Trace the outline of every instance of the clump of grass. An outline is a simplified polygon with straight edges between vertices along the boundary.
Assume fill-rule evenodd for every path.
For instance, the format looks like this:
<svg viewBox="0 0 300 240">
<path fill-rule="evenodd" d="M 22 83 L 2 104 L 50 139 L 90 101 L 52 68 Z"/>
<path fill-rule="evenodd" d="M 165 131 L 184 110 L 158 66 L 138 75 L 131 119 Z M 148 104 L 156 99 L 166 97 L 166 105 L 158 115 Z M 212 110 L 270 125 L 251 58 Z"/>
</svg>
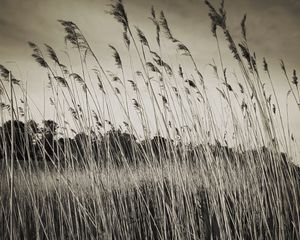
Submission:
<svg viewBox="0 0 300 240">
<path fill-rule="evenodd" d="M 78 56 L 80 66 L 77 70 L 72 64 L 72 58 L 67 65 L 51 46 L 45 45 L 48 58 L 39 46 L 30 42 L 34 60 L 47 71 L 51 96 L 49 105 L 54 109 L 53 119 L 46 119 L 45 113 L 39 112 L 43 121 L 39 126 L 32 118 L 34 103 L 30 104 L 26 87 L 5 67 L 0 64 L 1 140 L 1 178 L 0 215 L 1 237 L 5 239 L 227 239 L 298 239 L 300 230 L 299 207 L 299 170 L 291 161 L 297 149 L 291 142 L 289 126 L 285 126 L 275 87 L 266 60 L 259 61 L 247 44 L 246 14 L 241 21 L 241 42 L 234 40 L 226 23 L 226 13 L 223 0 L 218 9 L 206 0 L 212 24 L 211 29 L 218 48 L 219 62 L 210 64 L 217 79 L 220 83 L 216 91 L 220 95 L 223 106 L 228 110 L 219 116 L 214 106 L 206 84 L 208 78 L 202 74 L 189 48 L 173 35 L 165 14 L 161 12 L 158 18 L 154 8 L 151 9 L 150 19 L 156 31 L 155 43 L 150 42 L 141 28 L 137 27 L 135 35 L 122 1 L 118 0 L 111 4 L 108 11 L 123 27 L 123 41 L 129 57 L 129 74 L 125 74 L 125 59 L 114 46 L 109 45 L 117 69 L 106 70 L 80 29 L 74 22 L 59 20 L 65 31 L 65 43 L 71 45 Z M 219 42 L 219 30 L 222 31 L 235 60 L 239 64 L 241 77 L 237 79 L 237 85 L 229 81 Z M 288 82 L 295 101 L 299 105 L 298 77 L 295 69 L 290 80 L 283 61 L 281 67 Z M 173 45 L 180 62 L 176 68 L 164 57 L 170 54 L 162 47 L 163 33 L 169 43 Z M 264 85 L 261 72 L 266 72 L 275 100 L 274 104 Z M 224 128 L 218 118 L 229 119 Z M 184 66 L 189 64 L 195 70 L 190 72 Z M 19 93 L 23 100 L 18 101 Z"/>
</svg>

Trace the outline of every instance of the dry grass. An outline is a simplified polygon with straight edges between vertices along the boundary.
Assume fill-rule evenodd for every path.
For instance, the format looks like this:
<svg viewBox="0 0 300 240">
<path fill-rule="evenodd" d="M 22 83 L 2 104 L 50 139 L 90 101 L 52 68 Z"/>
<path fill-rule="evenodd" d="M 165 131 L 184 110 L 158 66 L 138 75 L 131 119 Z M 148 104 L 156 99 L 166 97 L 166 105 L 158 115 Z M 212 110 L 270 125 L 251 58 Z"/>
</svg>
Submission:
<svg viewBox="0 0 300 240">
<path fill-rule="evenodd" d="M 242 21 L 241 28 L 242 36 L 241 43 L 233 39 L 226 23 L 226 15 L 223 4 L 217 9 L 206 0 L 212 22 L 212 32 L 216 40 L 220 62 L 210 64 L 219 84 L 216 92 L 220 94 L 222 109 L 220 115 L 212 104 L 213 100 L 206 85 L 206 77 L 202 75 L 188 47 L 174 36 L 163 12 L 158 16 L 153 8 L 150 14 L 156 31 L 156 43 L 150 43 L 141 29 L 137 28 L 137 37 L 133 31 L 122 2 L 117 0 L 110 7 L 109 13 L 123 26 L 123 38 L 130 62 L 126 64 L 115 47 L 111 46 L 117 70 L 106 71 L 77 24 L 67 21 L 59 20 L 65 30 L 67 44 L 71 45 L 78 56 L 80 64 L 78 73 L 73 71 L 72 60 L 68 67 L 50 46 L 46 45 L 49 60 L 35 43 L 28 43 L 33 51 L 33 58 L 47 71 L 51 96 L 50 103 L 54 110 L 53 118 L 58 125 L 50 121 L 44 121 L 42 126 L 36 130 L 28 124 L 34 106 L 30 105 L 26 87 L 1 64 L 1 131 L 2 143 L 0 148 L 2 155 L 0 190 L 0 239 L 296 239 L 300 239 L 299 184 L 300 171 L 291 161 L 295 160 L 297 148 L 291 139 L 289 125 L 284 123 L 282 113 L 285 109 L 280 108 L 266 60 L 262 61 L 264 69 L 259 69 L 259 61 L 247 46 L 246 17 Z M 224 65 L 220 45 L 220 31 L 223 33 L 240 71 L 235 84 L 229 77 Z M 283 62 L 281 67 L 290 87 L 288 95 L 292 93 L 296 104 L 300 103 L 296 70 L 290 79 Z M 164 56 L 168 54 L 162 46 L 163 33 L 177 52 L 178 68 L 168 63 Z M 153 145 L 152 135 L 164 136 L 165 142 Z M 25 125 L 5 121 L 8 112 L 14 120 L 24 120 Z M 265 87 L 266 80 L 271 86 L 274 103 Z M 191 72 L 183 67 L 182 63 L 191 64 Z M 18 91 L 24 96 L 21 103 L 17 101 Z M 121 120 L 124 124 L 124 128 L 117 127 Z M 15 153 L 11 152 L 10 146 L 15 147 Z M 125 63 L 130 73 L 124 71 Z M 12 134 L 17 140 L 10 141 Z M 67 139 L 76 135 L 75 140 Z M 225 125 L 221 120 L 228 119 Z M 133 53 L 139 57 L 134 60 Z M 57 125 L 61 133 L 57 133 Z"/>
</svg>

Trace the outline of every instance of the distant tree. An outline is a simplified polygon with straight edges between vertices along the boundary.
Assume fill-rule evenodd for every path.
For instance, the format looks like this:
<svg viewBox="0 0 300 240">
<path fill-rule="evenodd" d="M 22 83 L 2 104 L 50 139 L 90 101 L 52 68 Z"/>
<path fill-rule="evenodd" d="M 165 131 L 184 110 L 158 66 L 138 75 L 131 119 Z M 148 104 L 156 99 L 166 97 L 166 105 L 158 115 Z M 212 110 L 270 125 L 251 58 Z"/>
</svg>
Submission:
<svg viewBox="0 0 300 240">
<path fill-rule="evenodd" d="M 155 155 L 158 159 L 160 158 L 164 158 L 168 156 L 168 146 L 170 146 L 171 142 L 167 139 L 161 136 L 154 136 L 151 140 L 151 146 L 153 151 Z"/>
<path fill-rule="evenodd" d="M 91 143 L 92 155 L 94 159 L 98 164 L 102 164 L 105 157 L 105 153 L 103 143 L 103 135 L 100 133 L 96 134 L 94 131 L 91 135 Z"/>
<path fill-rule="evenodd" d="M 0 127 L 0 161 L 3 157 L 4 159 L 4 142 L 3 129 L 4 128 Z"/>
<path fill-rule="evenodd" d="M 90 147 L 89 142 L 89 136 L 86 134 L 82 132 L 81 133 L 77 133 L 74 138 L 76 146 L 78 159 L 79 160 L 82 162 L 85 162 L 87 160 L 89 151 L 90 150 L 89 147 Z"/>
<path fill-rule="evenodd" d="M 38 159 L 37 150 L 38 141 L 39 137 L 40 130 L 38 124 L 33 120 L 28 120 L 25 124 L 26 132 L 30 138 L 33 144 L 30 145 L 30 149 L 29 150 L 33 158 L 36 160 Z"/>
<path fill-rule="evenodd" d="M 40 143 L 41 141 L 42 146 L 41 150 L 43 154 L 45 154 L 46 159 L 49 160 L 53 161 L 57 161 L 56 154 L 55 154 L 57 151 L 57 143 L 55 137 L 57 134 L 58 125 L 55 121 L 51 120 L 44 120 L 43 122 L 44 126 L 41 130 L 42 136 Z"/>
<path fill-rule="evenodd" d="M 137 148 L 136 138 L 134 135 L 127 133 L 123 132 L 119 129 L 120 130 L 111 130 L 105 134 L 103 139 L 105 142 L 106 149 L 110 151 L 110 153 L 114 160 L 118 161 L 117 164 L 122 164 L 122 158 L 126 157 L 125 158 L 128 163 L 132 162 L 134 157 L 134 154 Z"/>
<path fill-rule="evenodd" d="M 50 134 L 55 135 L 57 134 L 57 130 L 59 126 L 55 121 L 51 120 L 45 120 L 43 121 L 44 127 L 43 131 L 46 133 L 52 133 Z"/>
<path fill-rule="evenodd" d="M 59 138 L 57 142 L 58 146 L 58 154 L 60 163 L 61 163 L 64 165 L 68 163 L 72 165 L 75 162 L 73 161 L 76 157 L 77 160 L 77 149 L 75 140 L 71 138 L 65 137 L 67 138 Z"/>
<path fill-rule="evenodd" d="M 34 136 L 40 132 L 40 130 L 38 125 L 34 120 L 30 120 L 25 123 L 27 130 L 30 135 Z"/>
<path fill-rule="evenodd" d="M 11 140 L 12 138 L 11 125 L 13 125 L 13 156 L 18 159 L 20 160 L 24 160 L 30 157 L 32 157 L 33 149 L 33 144 L 32 135 L 29 134 L 25 129 L 25 125 L 22 121 L 14 120 L 13 123 L 10 121 L 8 121 L 3 124 L 2 131 L 0 132 L 3 132 L 2 137 L 2 145 L 3 147 L 3 142 L 5 142 L 6 150 L 10 157 L 11 151 L 11 146 L 12 148 Z M 2 153 L 3 155 L 3 151 L 2 149 Z"/>
</svg>

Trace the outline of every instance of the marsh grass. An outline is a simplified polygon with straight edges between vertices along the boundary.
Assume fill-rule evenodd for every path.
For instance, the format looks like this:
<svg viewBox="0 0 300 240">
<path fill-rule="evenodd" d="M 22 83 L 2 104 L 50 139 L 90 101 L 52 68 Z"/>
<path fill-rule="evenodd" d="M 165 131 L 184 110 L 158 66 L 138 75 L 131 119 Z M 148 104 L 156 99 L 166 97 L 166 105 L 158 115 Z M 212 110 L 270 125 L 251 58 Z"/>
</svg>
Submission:
<svg viewBox="0 0 300 240">
<path fill-rule="evenodd" d="M 128 53 L 129 63 L 125 63 L 122 56 L 114 46 L 109 45 L 117 68 L 107 72 L 78 25 L 69 21 L 59 20 L 65 31 L 65 41 L 68 49 L 78 56 L 80 68 L 74 68 L 71 57 L 68 64 L 64 64 L 51 46 L 45 45 L 48 58 L 40 47 L 30 41 L 33 59 L 47 72 L 49 82 L 48 87 L 51 94 L 50 104 L 54 111 L 53 120 L 45 119 L 45 110 L 39 113 L 44 121 L 41 127 L 31 120 L 34 105 L 30 105 L 26 87 L 6 67 L 1 65 L 1 141 L 0 222 L 1 238 L 6 239 L 299 239 L 300 226 L 299 211 L 299 168 L 291 162 L 297 159 L 297 148 L 287 122 L 286 126 L 273 83 L 266 59 L 260 62 L 248 47 L 245 16 L 241 22 L 241 43 L 234 40 L 227 25 L 224 1 L 217 9 L 206 0 L 212 22 L 212 33 L 215 38 L 219 56 L 219 64 L 214 62 L 209 65 L 219 83 L 216 91 L 220 96 L 224 111 L 219 116 L 213 105 L 214 100 L 206 84 L 207 79 L 201 72 L 189 48 L 173 35 L 164 13 L 158 15 L 153 7 L 150 18 L 156 32 L 155 43 L 151 43 L 139 27 L 133 28 L 128 18 L 122 1 L 118 0 L 111 4 L 108 11 L 123 27 L 122 40 Z M 220 44 L 222 32 L 231 52 L 240 69 L 235 83 L 229 78 L 222 55 Z M 290 87 L 289 93 L 299 107 L 298 78 L 294 69 L 290 78 L 283 61 L 281 67 Z M 169 54 L 163 46 L 166 42 L 175 48 L 177 64 L 168 63 Z M 265 88 L 264 75 L 270 83 L 275 103 Z M 22 95 L 22 101 L 17 101 L 19 91 Z M 225 125 L 218 119 L 229 119 Z M 121 118 L 124 126 L 118 126 Z M 184 67 L 189 64 L 193 67 Z"/>
</svg>

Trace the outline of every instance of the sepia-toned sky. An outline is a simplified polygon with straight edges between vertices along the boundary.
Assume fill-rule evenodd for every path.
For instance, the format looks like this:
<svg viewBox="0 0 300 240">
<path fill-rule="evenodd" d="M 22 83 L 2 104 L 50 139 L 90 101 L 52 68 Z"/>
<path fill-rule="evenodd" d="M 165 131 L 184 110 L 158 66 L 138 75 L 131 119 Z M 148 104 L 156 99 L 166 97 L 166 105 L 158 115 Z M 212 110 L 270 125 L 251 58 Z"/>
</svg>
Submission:
<svg viewBox="0 0 300 240">
<path fill-rule="evenodd" d="M 111 54 L 108 44 L 112 44 L 118 49 L 124 49 L 122 38 L 122 28 L 111 16 L 105 13 L 108 8 L 109 0 L 0 0 L 0 63 L 16 71 L 19 77 L 28 81 L 28 92 L 38 100 L 42 95 L 42 83 L 41 79 L 46 77 L 45 73 L 34 61 L 31 57 L 31 50 L 28 46 L 27 41 L 32 41 L 41 45 L 46 43 L 55 48 L 58 53 L 64 49 L 64 32 L 57 19 L 71 20 L 80 27 L 97 55 L 108 69 L 113 65 Z M 300 52 L 299 48 L 300 38 L 300 0 L 225 0 L 225 5 L 228 15 L 227 19 L 234 36 L 238 38 L 240 34 L 240 22 L 244 14 L 247 13 L 247 26 L 249 43 L 252 49 L 256 52 L 259 59 L 266 57 L 269 62 L 271 71 L 282 102 L 284 102 L 287 90 L 287 85 L 280 71 L 279 59 L 283 59 L 290 74 L 294 68 L 300 72 Z M 146 34 L 152 36 L 156 33 L 149 18 L 152 4 L 157 11 L 164 10 L 173 34 L 190 48 L 201 70 L 214 59 L 218 59 L 216 45 L 210 30 L 210 20 L 207 14 L 208 10 L 203 0 L 124 0 L 125 7 L 131 24 L 139 26 Z M 292 126 L 300 124 L 299 116 L 296 111 L 291 117 Z M 224 52 L 225 66 L 230 65 L 229 53 Z M 216 6 L 220 1 L 212 1 Z"/>
<path fill-rule="evenodd" d="M 95 43 L 94 48 L 101 53 L 112 40 L 120 36 L 119 25 L 104 11 L 108 9 L 109 0 L 25 0 L 1 0 L 0 17 L 0 51 L 1 61 L 9 59 L 18 61 L 27 59 L 30 52 L 26 44 L 29 40 L 42 43 L 46 42 L 60 47 L 62 30 L 56 20 L 61 19 L 71 20 L 78 24 L 90 40 Z M 277 58 L 287 57 L 292 66 L 298 67 L 300 63 L 300 53 L 298 49 L 300 40 L 300 1 L 296 0 L 228 0 L 224 2 L 228 13 L 228 20 L 233 31 L 237 31 L 243 14 L 247 13 L 248 17 L 247 21 L 250 41 L 260 54 L 268 57 Z M 205 49 L 213 49 L 215 44 L 211 40 L 209 28 L 210 21 L 207 15 L 207 8 L 202 0 L 151 0 L 124 0 L 125 6 L 128 12 L 129 19 L 133 24 L 138 25 L 146 32 L 153 27 L 147 17 L 150 15 L 150 9 L 152 5 L 158 10 L 164 10 L 174 35 L 178 36 L 185 42 L 197 50 L 202 50 L 199 54 L 205 53 Z M 197 43 L 206 43 L 205 48 Z M 212 1 L 216 5 L 219 1 Z"/>
</svg>

